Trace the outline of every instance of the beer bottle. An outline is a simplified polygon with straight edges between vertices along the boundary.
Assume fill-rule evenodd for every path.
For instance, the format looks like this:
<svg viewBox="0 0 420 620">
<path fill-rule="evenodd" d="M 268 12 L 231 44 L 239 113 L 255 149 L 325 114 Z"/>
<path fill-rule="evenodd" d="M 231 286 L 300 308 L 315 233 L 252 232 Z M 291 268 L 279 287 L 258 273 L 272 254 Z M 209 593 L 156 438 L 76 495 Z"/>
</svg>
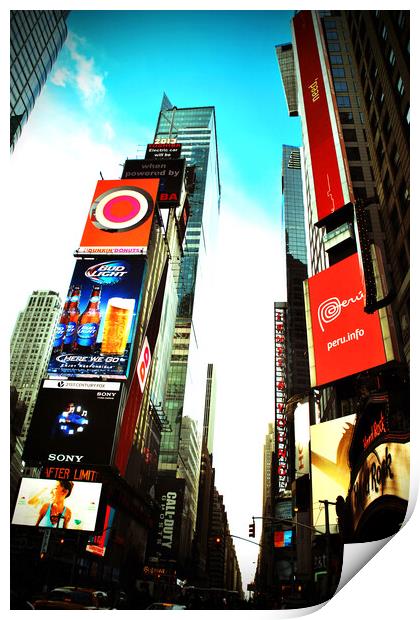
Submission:
<svg viewBox="0 0 420 620">
<path fill-rule="evenodd" d="M 81 291 L 81 286 L 72 286 L 70 290 L 67 324 L 63 344 L 63 351 L 70 352 L 74 349 L 75 337 L 76 339 L 77 323 L 80 315 L 79 302 Z"/>
<path fill-rule="evenodd" d="M 76 345 L 75 347 L 77 352 L 86 353 L 93 353 L 95 346 L 101 320 L 100 307 L 101 285 L 95 285 L 92 289 L 91 295 L 87 306 L 83 313 L 79 317 L 77 326 Z"/>
<path fill-rule="evenodd" d="M 68 309 L 70 301 L 70 290 L 66 299 L 61 316 L 57 325 L 53 343 L 53 354 L 59 353 L 63 350 L 63 346 L 66 329 L 68 321 Z"/>
</svg>

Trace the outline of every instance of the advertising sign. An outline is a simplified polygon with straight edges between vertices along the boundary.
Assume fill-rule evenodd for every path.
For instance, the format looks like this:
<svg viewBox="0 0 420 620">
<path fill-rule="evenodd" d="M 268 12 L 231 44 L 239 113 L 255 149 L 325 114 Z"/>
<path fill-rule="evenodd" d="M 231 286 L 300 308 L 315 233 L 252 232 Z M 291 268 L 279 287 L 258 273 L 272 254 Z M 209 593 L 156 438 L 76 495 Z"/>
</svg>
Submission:
<svg viewBox="0 0 420 620">
<path fill-rule="evenodd" d="M 310 426 L 309 405 L 308 399 L 306 399 L 302 402 L 298 403 L 294 412 L 295 449 L 295 474 L 296 478 L 309 473 L 310 466 L 309 459 Z"/>
<path fill-rule="evenodd" d="M 161 208 L 178 206 L 180 202 L 185 170 L 185 159 L 147 159 L 143 160 L 137 159 L 132 160 L 126 160 L 123 170 L 122 179 L 159 179 L 159 187 L 157 197 L 157 202 Z"/>
<path fill-rule="evenodd" d="M 179 159 L 181 154 L 181 149 L 182 145 L 179 143 L 173 142 L 175 143 L 160 143 L 148 144 L 146 150 L 145 159 L 149 160 L 152 159 L 166 160 L 169 159 Z"/>
<path fill-rule="evenodd" d="M 102 485 L 101 483 L 64 481 L 27 478 L 22 478 L 19 492 L 11 524 L 17 525 L 87 531 L 94 531 L 96 522 Z"/>
<path fill-rule="evenodd" d="M 139 180 L 104 180 L 98 181 L 79 248 L 78 253 L 83 254 L 146 254 L 152 226 L 154 209 L 159 182 L 157 179 L 145 179 Z"/>
<path fill-rule="evenodd" d="M 159 478 L 156 487 L 156 500 L 160 506 L 156 540 L 156 547 L 155 554 L 162 560 L 176 560 L 178 552 L 180 536 L 183 503 L 185 488 L 185 479 L 167 478 Z"/>
<path fill-rule="evenodd" d="M 142 286 L 146 265 L 145 258 L 133 256 L 127 257 L 104 256 L 99 258 L 81 258 L 77 260 L 71 283 L 73 307 L 64 310 L 59 323 L 52 353 L 47 372 L 50 376 L 75 377 L 104 377 L 127 378 L 132 351 L 131 347 L 142 295 Z"/>
<path fill-rule="evenodd" d="M 348 455 L 353 435 L 356 416 L 350 415 L 326 422 L 310 426 L 312 477 L 313 521 L 316 525 L 317 530 L 322 530 L 325 525 L 325 510 L 319 502 L 326 500 L 334 503 L 339 495 L 346 499 L 350 481 L 350 471 L 348 461 Z M 330 527 L 338 523 L 334 505 L 329 511 L 329 517 Z M 334 532 L 333 526 L 330 532 Z"/>
<path fill-rule="evenodd" d="M 376 500 L 388 496 L 393 496 L 408 501 L 410 486 L 410 443 L 385 442 L 379 445 L 367 455 L 356 477 L 351 489 L 351 504 L 353 515 L 353 524 L 356 529 L 364 511 Z"/>
<path fill-rule="evenodd" d="M 159 332 L 168 268 L 168 262 L 166 261 L 161 277 L 158 290 L 156 295 L 137 363 L 137 371 L 132 380 L 123 413 L 114 463 L 122 475 L 125 472 L 127 465 L 132 445 L 137 419 L 141 406 L 143 395 L 143 390 L 145 386 L 153 358 L 153 355 Z"/>
<path fill-rule="evenodd" d="M 293 533 L 292 529 L 287 531 L 274 531 L 274 548 L 282 548 L 292 546 L 293 537 Z"/>
<path fill-rule="evenodd" d="M 287 304 L 279 302 L 274 305 L 274 326 L 275 348 L 275 456 L 276 462 L 277 492 L 281 493 L 286 490 L 289 478 L 288 469 L 288 458 L 289 452 L 286 407 L 286 374 L 287 370 L 286 359 L 286 345 L 285 341 L 286 333 L 286 312 Z"/>
<path fill-rule="evenodd" d="M 69 381 L 45 380 L 39 392 L 24 450 L 23 460 L 27 463 L 41 462 L 57 467 L 71 464 L 82 467 L 86 464 L 92 465 L 109 464 L 112 450 L 121 392 L 121 382 Z"/>
<path fill-rule="evenodd" d="M 104 557 L 112 529 L 113 522 L 115 514 L 115 509 L 108 505 L 107 504 L 106 508 L 104 521 L 102 525 L 102 531 L 97 536 L 93 536 L 89 538 L 88 543 L 86 547 L 86 551 L 99 556 Z"/>
<path fill-rule="evenodd" d="M 321 41 L 322 37 L 319 28 L 315 12 L 301 11 L 292 19 L 296 54 L 295 58 L 298 77 L 300 81 L 303 104 L 300 114 L 309 145 L 310 165 L 308 169 L 312 176 L 315 204 L 315 221 L 320 221 L 352 200 L 351 184 L 346 169 L 347 164 L 343 155 L 344 149 L 340 126 L 336 119 L 335 102 L 331 90 L 329 77 Z"/>
<path fill-rule="evenodd" d="M 364 299 L 357 253 L 304 281 L 306 318 L 311 382 L 311 387 L 320 386 L 367 369 L 384 364 L 392 359 L 392 351 L 385 349 L 383 327 L 378 311 L 371 314 L 364 313 Z"/>
</svg>

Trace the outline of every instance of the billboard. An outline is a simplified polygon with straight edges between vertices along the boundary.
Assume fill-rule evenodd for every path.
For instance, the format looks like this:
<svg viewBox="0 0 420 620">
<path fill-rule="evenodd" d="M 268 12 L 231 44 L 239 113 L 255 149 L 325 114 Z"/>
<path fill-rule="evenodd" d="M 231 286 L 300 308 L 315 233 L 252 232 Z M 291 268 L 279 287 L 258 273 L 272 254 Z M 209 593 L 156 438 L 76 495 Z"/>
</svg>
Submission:
<svg viewBox="0 0 420 620">
<path fill-rule="evenodd" d="M 325 511 L 320 502 L 327 500 L 331 502 L 336 502 L 336 498 L 340 495 L 346 499 L 350 481 L 350 471 L 348 461 L 349 450 L 353 435 L 356 415 L 349 415 L 330 421 L 310 426 L 311 452 L 312 492 L 313 504 L 313 523 L 316 523 L 316 529 L 322 531 L 325 526 Z M 338 521 L 334 507 L 329 509 L 329 518 L 330 526 L 337 525 Z M 334 533 L 333 526 L 330 531 Z"/>
<path fill-rule="evenodd" d="M 310 427 L 309 400 L 305 399 L 304 401 L 298 403 L 294 412 L 295 449 L 295 477 L 297 478 L 309 473 L 310 468 L 309 457 Z"/>
<path fill-rule="evenodd" d="M 159 179 L 159 187 L 156 200 L 160 208 L 179 206 L 183 185 L 185 170 L 185 159 L 135 159 L 133 160 L 126 160 L 123 171 L 122 179 L 150 179 L 155 178 Z"/>
<path fill-rule="evenodd" d="M 389 330 L 386 313 L 381 317 L 377 311 L 368 315 L 364 310 L 364 297 L 357 252 L 331 267 L 304 281 L 305 305 L 311 383 L 311 387 L 327 384 L 339 379 L 385 363 L 394 358 L 391 348 L 384 346 L 384 338 L 388 338 Z"/>
<path fill-rule="evenodd" d="M 321 44 L 322 36 L 315 11 L 300 11 L 292 20 L 294 39 L 295 63 L 297 74 L 301 87 L 301 103 L 299 110 L 309 152 L 307 156 L 310 161 L 308 172 L 312 177 L 312 198 L 314 202 L 314 221 L 319 222 L 353 200 L 353 196 L 347 163 L 344 153 L 344 144 L 341 132 L 341 126 L 336 117 L 338 116 L 325 54 Z"/>
<path fill-rule="evenodd" d="M 387 496 L 395 497 L 405 501 L 409 500 L 410 482 L 410 444 L 393 441 L 386 441 L 378 445 L 367 454 L 358 471 L 350 490 L 350 496 L 354 530 L 358 527 L 360 520 L 364 513 L 374 502 Z"/>
<path fill-rule="evenodd" d="M 115 509 L 108 505 L 106 507 L 104 520 L 102 524 L 102 531 L 97 535 L 89 538 L 88 543 L 86 547 L 86 551 L 98 556 L 103 557 L 105 554 L 107 548 L 111 533 L 115 514 Z"/>
<path fill-rule="evenodd" d="M 159 182 L 157 179 L 145 179 L 139 180 L 132 179 L 128 180 L 100 180 L 97 184 L 78 251 L 81 254 L 146 254 L 152 226 L 154 209 Z"/>
<path fill-rule="evenodd" d="M 293 533 L 292 529 L 287 531 L 274 531 L 274 548 L 281 548 L 288 547 L 292 546 L 293 540 Z"/>
<path fill-rule="evenodd" d="M 61 317 L 47 371 L 50 376 L 73 377 L 112 377 L 123 379 L 127 377 L 132 353 L 132 344 L 142 296 L 142 285 L 146 268 L 146 259 L 140 256 L 116 257 L 111 255 L 96 258 L 86 257 L 77 259 L 70 288 L 73 293 L 72 311 L 64 312 Z M 61 329 L 64 323 L 66 329 Z"/>
<path fill-rule="evenodd" d="M 37 399 L 22 459 L 27 463 L 39 462 L 57 466 L 73 464 L 82 467 L 86 465 L 106 465 L 110 463 L 121 392 L 121 382 L 71 381 L 44 380 Z"/>
<path fill-rule="evenodd" d="M 164 160 L 171 159 L 180 159 L 182 144 L 174 142 L 175 143 L 158 143 L 148 144 L 146 150 L 145 159 L 149 160 L 152 159 Z"/>
<path fill-rule="evenodd" d="M 12 524 L 17 525 L 87 531 L 94 531 L 96 522 L 101 492 L 102 484 L 94 482 L 77 482 L 58 480 L 49 480 L 34 478 L 22 478 L 17 500 L 12 519 Z"/>
<path fill-rule="evenodd" d="M 281 493 L 285 491 L 289 480 L 288 467 L 289 451 L 286 406 L 287 395 L 286 388 L 286 375 L 287 371 L 286 356 L 286 314 L 287 304 L 280 302 L 276 302 L 274 306 L 274 327 L 275 349 L 275 474 L 277 479 L 276 486 L 276 492 Z"/>
<path fill-rule="evenodd" d="M 129 458 L 134 436 L 137 419 L 141 408 L 143 393 L 152 363 L 154 351 L 158 337 L 161 318 L 168 268 L 168 261 L 166 261 L 155 298 L 147 327 L 137 362 L 137 370 L 131 382 L 124 408 L 119 434 L 114 463 L 122 475 L 125 472 Z"/>
<path fill-rule="evenodd" d="M 167 561 L 177 559 L 179 546 L 185 485 L 185 479 L 180 479 L 167 477 L 157 479 L 155 498 L 159 506 L 159 516 L 157 525 L 155 554 L 162 560 Z"/>
</svg>

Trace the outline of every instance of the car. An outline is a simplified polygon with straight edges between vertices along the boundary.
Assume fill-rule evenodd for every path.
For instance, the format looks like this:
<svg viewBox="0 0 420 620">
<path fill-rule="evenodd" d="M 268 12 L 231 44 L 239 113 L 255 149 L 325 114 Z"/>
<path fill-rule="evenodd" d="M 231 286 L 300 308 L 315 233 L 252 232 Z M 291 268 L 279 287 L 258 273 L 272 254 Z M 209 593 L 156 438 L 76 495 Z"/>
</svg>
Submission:
<svg viewBox="0 0 420 620">
<path fill-rule="evenodd" d="M 33 606 L 35 610 L 46 609 L 63 609 L 67 610 L 98 609 L 104 610 L 111 608 L 108 596 L 106 592 L 89 588 L 85 588 L 72 586 L 63 586 L 52 589 L 44 598 L 39 598 L 33 601 Z"/>
<path fill-rule="evenodd" d="M 173 603 L 160 602 L 156 602 L 145 608 L 148 610 L 186 610 L 187 606 L 185 605 Z"/>
</svg>

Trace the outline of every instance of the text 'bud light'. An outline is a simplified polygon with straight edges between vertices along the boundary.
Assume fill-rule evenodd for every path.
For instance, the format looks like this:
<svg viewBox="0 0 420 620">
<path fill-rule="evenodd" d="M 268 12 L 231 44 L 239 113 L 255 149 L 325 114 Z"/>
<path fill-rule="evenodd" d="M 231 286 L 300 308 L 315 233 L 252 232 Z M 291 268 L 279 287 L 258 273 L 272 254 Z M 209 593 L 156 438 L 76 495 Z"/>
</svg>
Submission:
<svg viewBox="0 0 420 620">
<path fill-rule="evenodd" d="M 109 285 L 116 284 L 122 280 L 128 273 L 130 269 L 129 265 L 123 261 L 110 261 L 93 265 L 88 268 L 85 273 L 86 277 L 93 281 L 103 285 Z"/>
</svg>

